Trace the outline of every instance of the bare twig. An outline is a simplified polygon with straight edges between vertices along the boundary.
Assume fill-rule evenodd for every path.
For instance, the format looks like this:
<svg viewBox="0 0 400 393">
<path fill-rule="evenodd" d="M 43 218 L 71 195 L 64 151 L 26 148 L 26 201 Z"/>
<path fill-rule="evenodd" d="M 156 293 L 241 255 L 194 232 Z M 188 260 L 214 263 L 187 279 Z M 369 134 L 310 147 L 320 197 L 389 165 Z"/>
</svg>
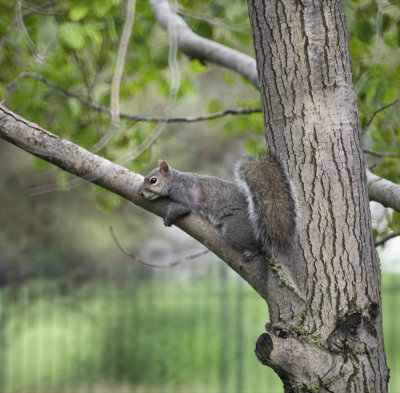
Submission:
<svg viewBox="0 0 400 393">
<path fill-rule="evenodd" d="M 136 0 L 128 0 L 127 5 L 126 18 L 118 49 L 117 60 L 114 73 L 112 82 L 111 95 L 111 108 L 112 122 L 114 127 L 117 127 L 119 122 L 120 109 L 119 102 L 119 92 L 122 75 L 126 57 L 127 50 L 131 35 L 134 21 L 135 13 L 135 8 Z"/>
<path fill-rule="evenodd" d="M 119 95 L 120 91 L 120 85 L 126 57 L 127 50 L 131 35 L 134 21 L 136 0 L 128 0 L 127 5 L 126 18 L 118 49 L 116 65 L 112 81 L 111 92 L 111 120 L 112 120 L 110 128 L 103 136 L 90 150 L 93 152 L 98 152 L 106 146 L 118 130 L 120 126 L 120 99 Z"/>
<path fill-rule="evenodd" d="M 387 241 L 393 238 L 400 236 L 400 232 L 395 232 L 397 233 L 392 233 L 387 235 L 383 237 L 379 240 L 375 242 L 375 247 L 381 246 L 382 245 Z"/>
<path fill-rule="evenodd" d="M 368 129 L 377 114 L 400 102 L 400 98 L 398 98 L 392 102 L 388 104 L 383 106 L 374 112 L 369 119 L 364 127 L 362 131 L 365 133 Z"/>
<path fill-rule="evenodd" d="M 261 108 L 237 108 L 235 109 L 228 109 L 210 114 L 204 115 L 181 117 L 173 117 L 147 116 L 133 115 L 121 113 L 119 117 L 136 122 L 156 122 L 179 123 L 188 123 L 211 120 L 230 115 L 247 115 L 255 113 L 261 113 Z M 105 113 L 106 115 L 111 116 L 111 111 L 104 106 L 94 103 L 89 100 L 70 90 L 64 88 L 54 82 L 49 80 L 38 74 L 27 72 L 22 72 L 16 79 L 8 84 L 7 87 L 9 89 L 13 88 L 20 79 L 24 77 L 30 77 L 36 79 L 51 88 L 69 97 L 74 98 L 94 110 Z"/>
<path fill-rule="evenodd" d="M 122 246 L 117 239 L 112 227 L 111 225 L 110 227 L 110 231 L 112 236 L 115 243 L 122 253 L 123 253 L 129 257 L 134 260 L 134 261 L 147 266 L 158 268 L 164 268 L 173 267 L 179 264 L 188 260 L 194 259 L 209 252 L 211 250 L 206 249 L 198 253 L 192 254 L 188 256 L 182 258 L 162 265 L 149 263 L 142 260 L 124 248 Z"/>
<path fill-rule="evenodd" d="M 378 152 L 368 149 L 363 149 L 364 153 L 365 153 L 378 157 L 387 157 L 396 158 L 400 158 L 400 153 L 381 152 Z"/>
</svg>

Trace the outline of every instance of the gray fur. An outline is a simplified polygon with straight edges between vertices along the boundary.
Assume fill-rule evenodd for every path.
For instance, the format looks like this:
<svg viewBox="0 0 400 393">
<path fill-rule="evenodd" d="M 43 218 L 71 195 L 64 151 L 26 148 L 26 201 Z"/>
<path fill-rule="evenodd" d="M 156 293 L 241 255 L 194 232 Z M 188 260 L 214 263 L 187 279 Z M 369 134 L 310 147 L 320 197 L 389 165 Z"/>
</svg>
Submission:
<svg viewBox="0 0 400 393">
<path fill-rule="evenodd" d="M 171 200 L 164 221 L 165 225 L 170 226 L 179 218 L 193 211 L 205 218 L 213 225 L 221 229 L 221 233 L 228 244 L 242 252 L 245 260 L 253 259 L 260 251 L 260 245 L 255 236 L 252 225 L 248 218 L 246 197 L 235 184 L 215 177 L 199 175 L 194 173 L 181 172 L 171 168 L 165 170 L 165 162 L 160 162 L 159 167 L 149 173 L 145 178 L 140 190 L 140 194 L 148 199 L 155 199 L 159 197 L 167 197 Z M 154 185 L 149 182 L 154 176 L 159 181 Z M 161 164 L 164 170 L 159 169 Z"/>
<path fill-rule="evenodd" d="M 145 177 L 139 193 L 146 198 L 151 200 L 161 197 L 167 197 L 171 200 L 164 221 L 165 225 L 170 226 L 179 218 L 193 211 L 210 221 L 216 227 L 221 228 L 221 233 L 228 244 L 242 252 L 245 260 L 249 260 L 260 254 L 269 254 L 284 253 L 291 247 L 295 230 L 295 208 L 289 185 L 280 166 L 274 159 L 265 157 L 247 157 L 240 161 L 235 170 L 236 184 L 211 176 L 205 176 L 187 172 L 181 172 L 169 167 L 165 161 L 159 161 L 158 166 Z"/>
<path fill-rule="evenodd" d="M 268 252 L 273 255 L 280 254 L 287 254 L 293 246 L 294 237 L 296 232 L 296 212 L 295 203 L 291 189 L 283 170 L 278 161 L 273 158 L 264 156 L 255 157 L 249 156 L 241 160 L 236 167 L 235 172 L 236 182 L 246 196 L 247 196 L 249 216 L 253 226 L 257 238 L 263 246 L 264 251 Z"/>
</svg>

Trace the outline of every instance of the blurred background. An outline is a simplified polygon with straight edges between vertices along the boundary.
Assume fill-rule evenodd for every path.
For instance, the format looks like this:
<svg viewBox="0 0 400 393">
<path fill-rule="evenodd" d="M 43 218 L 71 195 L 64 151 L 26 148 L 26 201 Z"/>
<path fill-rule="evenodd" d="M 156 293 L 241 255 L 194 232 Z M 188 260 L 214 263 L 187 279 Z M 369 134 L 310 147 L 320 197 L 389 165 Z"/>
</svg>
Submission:
<svg viewBox="0 0 400 393">
<path fill-rule="evenodd" d="M 201 251 L 203 247 L 176 228 L 165 228 L 160 219 L 110 193 L 88 184 L 74 183 L 74 178 L 0 139 L 0 393 L 283 393 L 279 378 L 255 359 L 254 346 L 268 318 L 266 305 L 253 290 L 211 253 L 168 268 L 154 268 L 137 264 L 119 250 L 110 233 L 111 227 L 122 246 L 148 263 L 164 265 Z M 0 0 L 0 98 L 10 109 L 45 128 L 87 148 L 93 147 L 110 129 L 110 116 L 91 109 L 78 98 L 65 94 L 66 89 L 81 98 L 109 107 L 111 84 L 118 44 L 125 21 L 126 1 L 98 0 L 90 2 L 67 0 L 33 2 Z M 383 152 L 400 153 L 400 114 L 393 102 L 399 95 L 400 65 L 400 14 L 398 2 L 383 0 L 346 0 L 345 4 L 354 78 L 362 127 L 366 125 L 376 109 L 389 104 L 388 109 L 377 114 L 364 134 L 364 147 Z M 247 151 L 254 152 L 263 142 L 262 115 L 255 114 L 248 116 L 234 116 L 206 122 L 169 124 L 153 146 L 134 160 L 124 162 L 128 168 L 145 175 L 161 157 L 180 170 L 205 173 L 231 179 L 234 162 Z M 164 115 L 171 92 L 168 37 L 156 23 L 147 2 L 138 2 L 120 93 L 122 113 L 147 116 Z M 175 66 L 179 68 L 180 82 L 171 116 L 195 116 L 238 107 L 260 108 L 259 97 L 253 86 L 238 76 L 211 64 L 202 64 L 178 53 Z M 238 49 L 253 56 L 246 3 L 241 0 L 185 1 L 178 3 L 180 13 L 198 34 Z M 380 246 L 385 344 L 391 375 L 389 388 L 392 393 L 400 393 L 400 318 L 397 309 L 400 299 L 400 245 L 397 237 Z M 123 121 L 121 128 L 99 153 L 115 162 L 126 156 L 152 132 L 156 123 Z M 375 239 L 400 231 L 400 215 L 372 204 Z M 400 159 L 366 155 L 368 166 L 379 175 L 399 183 Z"/>
<path fill-rule="evenodd" d="M 5 393 L 126 392 L 239 393 L 283 392 L 280 381 L 270 369 L 259 364 L 253 352 L 256 340 L 263 331 L 267 316 L 265 303 L 251 288 L 211 253 L 173 267 L 157 269 L 137 264 L 118 249 L 110 233 L 110 225 L 121 244 L 143 260 L 163 265 L 200 251 L 203 247 L 176 228 L 164 228 L 160 219 L 125 201 L 110 213 L 93 202 L 94 186 L 85 185 L 69 190 L 30 196 L 31 187 L 51 183 L 56 169 L 41 173 L 32 169 L 32 157 L 11 145 L 0 140 L 0 214 L 2 226 L 0 236 L 0 392 Z M 396 312 L 400 299 L 399 250 L 395 240 L 390 240 L 381 254 L 383 269 L 382 291 L 385 341 L 388 363 L 391 370 L 390 392 L 400 392 L 399 362 L 400 358 L 400 318 Z M 377 207 L 374 222 L 382 222 L 382 210 Z"/>
</svg>

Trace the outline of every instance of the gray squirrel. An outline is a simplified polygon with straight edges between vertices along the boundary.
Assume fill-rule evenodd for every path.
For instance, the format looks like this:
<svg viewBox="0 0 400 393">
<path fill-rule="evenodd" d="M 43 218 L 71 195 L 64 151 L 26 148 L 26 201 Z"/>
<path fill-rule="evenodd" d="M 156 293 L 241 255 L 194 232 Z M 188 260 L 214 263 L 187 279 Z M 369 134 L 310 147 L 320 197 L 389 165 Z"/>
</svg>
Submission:
<svg viewBox="0 0 400 393">
<path fill-rule="evenodd" d="M 244 261 L 250 261 L 260 254 L 274 256 L 278 254 L 287 254 L 293 245 L 293 240 L 296 230 L 296 221 L 295 204 L 288 181 L 279 163 L 273 158 L 264 156 L 248 156 L 239 161 L 235 169 L 235 184 L 215 177 L 187 172 L 181 172 L 172 168 L 163 160 L 158 160 L 158 167 L 150 172 L 144 179 L 140 189 L 139 194 L 149 200 L 165 197 L 170 199 L 166 216 L 164 218 L 164 224 L 169 227 L 179 218 L 193 211 L 205 218 L 214 226 L 221 229 L 222 235 L 225 241 L 234 248 L 242 252 Z"/>
</svg>

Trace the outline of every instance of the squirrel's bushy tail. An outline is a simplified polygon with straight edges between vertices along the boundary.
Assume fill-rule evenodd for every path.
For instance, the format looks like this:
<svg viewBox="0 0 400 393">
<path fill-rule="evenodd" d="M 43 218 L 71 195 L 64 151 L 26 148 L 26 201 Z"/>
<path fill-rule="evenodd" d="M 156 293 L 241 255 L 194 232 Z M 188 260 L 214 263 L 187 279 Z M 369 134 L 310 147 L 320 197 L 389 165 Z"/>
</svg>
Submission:
<svg viewBox="0 0 400 393">
<path fill-rule="evenodd" d="M 293 245 L 294 236 L 296 232 L 296 212 L 294 200 L 289 183 L 280 164 L 273 158 L 264 156 L 248 156 L 239 161 L 235 172 L 237 183 L 247 198 L 250 219 L 254 227 L 258 239 L 266 251 L 273 255 L 277 253 L 284 254 L 288 253 Z"/>
</svg>

